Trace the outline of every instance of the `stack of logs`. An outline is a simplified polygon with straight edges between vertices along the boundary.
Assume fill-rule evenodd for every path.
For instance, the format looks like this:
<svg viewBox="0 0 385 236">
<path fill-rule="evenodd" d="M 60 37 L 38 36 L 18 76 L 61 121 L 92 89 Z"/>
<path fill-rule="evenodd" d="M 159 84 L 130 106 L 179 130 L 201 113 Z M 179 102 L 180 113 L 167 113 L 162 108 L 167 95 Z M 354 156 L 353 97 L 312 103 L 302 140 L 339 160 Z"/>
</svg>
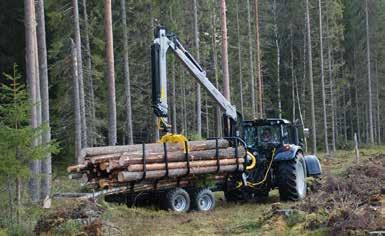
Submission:
<svg viewBox="0 0 385 236">
<path fill-rule="evenodd" d="M 180 143 L 171 143 L 163 144 L 157 143 L 120 146 L 113 146 L 86 148 L 82 150 L 80 158 L 82 162 L 76 165 L 70 166 L 67 169 L 72 179 L 82 179 L 84 184 L 94 189 L 110 189 L 114 187 L 126 186 L 131 185 L 134 191 L 141 191 L 153 189 L 156 182 L 155 188 L 166 188 L 168 187 L 188 185 L 202 175 L 210 179 L 221 179 L 225 174 L 243 170 L 244 158 L 246 154 L 246 150 L 243 146 L 231 147 L 228 140 L 223 139 L 217 139 L 217 140 L 191 141 L 182 146 Z"/>
</svg>

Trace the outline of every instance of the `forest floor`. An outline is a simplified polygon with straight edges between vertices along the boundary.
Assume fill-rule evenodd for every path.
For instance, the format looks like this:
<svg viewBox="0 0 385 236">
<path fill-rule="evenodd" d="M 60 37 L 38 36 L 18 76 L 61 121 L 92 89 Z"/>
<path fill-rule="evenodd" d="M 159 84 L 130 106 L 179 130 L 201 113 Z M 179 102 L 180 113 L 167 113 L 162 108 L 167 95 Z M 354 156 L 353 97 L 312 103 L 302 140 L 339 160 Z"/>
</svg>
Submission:
<svg viewBox="0 0 385 236">
<path fill-rule="evenodd" d="M 377 147 L 369 149 L 362 149 L 360 163 L 356 164 L 354 160 L 354 152 L 340 151 L 328 158 L 321 155 L 320 159 L 322 163 L 324 174 L 320 180 L 308 179 L 309 193 L 305 200 L 298 202 L 280 202 L 277 190 L 272 191 L 266 203 L 248 203 L 240 204 L 226 203 L 222 193 L 217 193 L 217 205 L 215 210 L 207 213 L 194 212 L 180 214 L 159 210 L 154 207 L 144 207 L 128 208 L 124 205 L 111 204 L 101 201 L 96 204 L 70 201 L 53 201 L 53 208 L 43 216 L 34 229 L 39 232 L 46 231 L 51 228 L 52 232 L 59 234 L 76 234 L 81 231 L 90 235 L 97 235 L 103 231 L 106 235 L 209 235 L 217 234 L 222 235 L 300 235 L 338 235 L 352 233 L 356 235 L 366 235 L 371 231 L 385 230 L 385 147 Z M 69 220 L 67 219 L 83 219 L 81 220 Z"/>
</svg>

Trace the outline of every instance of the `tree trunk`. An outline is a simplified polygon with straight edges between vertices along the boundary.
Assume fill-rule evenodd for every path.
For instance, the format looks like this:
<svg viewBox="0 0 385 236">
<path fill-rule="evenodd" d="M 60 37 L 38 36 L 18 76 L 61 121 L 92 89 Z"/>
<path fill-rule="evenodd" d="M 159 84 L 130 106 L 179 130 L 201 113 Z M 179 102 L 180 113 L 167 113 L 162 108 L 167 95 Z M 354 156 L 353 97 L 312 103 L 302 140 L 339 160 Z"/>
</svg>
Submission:
<svg viewBox="0 0 385 236">
<path fill-rule="evenodd" d="M 380 110 L 380 100 L 379 96 L 380 90 L 379 92 L 380 86 L 379 80 L 378 67 L 378 62 L 376 59 L 376 64 L 375 68 L 376 74 L 376 98 L 377 106 L 376 108 L 377 120 L 376 124 L 377 122 L 377 144 L 380 145 L 381 145 L 381 127 Z"/>
<path fill-rule="evenodd" d="M 133 139 L 132 118 L 132 111 L 131 98 L 130 77 L 129 70 L 128 49 L 128 35 L 126 13 L 125 0 L 121 0 L 120 2 L 121 8 L 121 12 L 123 31 L 123 53 L 124 75 L 124 80 L 125 94 L 126 102 L 125 100 L 126 122 L 126 134 L 128 138 L 128 144 L 133 144 Z"/>
<path fill-rule="evenodd" d="M 105 51 L 106 49 L 106 66 L 107 68 L 106 75 L 108 83 L 108 117 L 109 115 L 108 124 L 108 139 L 109 145 L 116 145 L 117 141 L 117 132 L 116 109 L 115 86 L 115 80 L 114 59 L 114 55 L 112 23 L 112 17 L 111 0 L 104 0 L 104 29 L 106 46 Z"/>
<path fill-rule="evenodd" d="M 77 52 L 76 46 L 72 40 L 71 38 L 71 43 L 72 49 L 71 53 L 72 57 L 72 62 L 73 84 L 73 88 L 74 95 L 73 97 L 74 101 L 74 105 L 75 127 L 75 155 L 77 158 L 77 163 L 80 163 L 84 161 L 83 157 L 81 157 L 81 147 L 82 149 L 81 142 L 82 137 L 81 134 L 81 126 L 80 105 L 79 90 L 78 65 L 77 58 L 78 58 L 76 54 Z"/>
<path fill-rule="evenodd" d="M 292 122 L 295 122 L 296 120 L 296 105 L 295 86 L 295 80 L 294 61 L 294 54 L 293 50 L 294 46 L 294 41 L 293 28 L 292 30 L 293 25 L 291 25 L 290 28 L 290 36 L 291 40 L 290 49 L 290 61 L 291 65 L 290 68 L 291 72 L 291 76 L 292 96 Z"/>
<path fill-rule="evenodd" d="M 263 118 L 264 117 L 263 106 L 263 83 L 261 69 L 260 41 L 259 38 L 259 8 L 258 4 L 259 0 L 255 0 L 255 15 L 256 35 L 256 63 L 258 81 L 258 85 L 259 105 L 259 114 L 260 118 Z"/>
<path fill-rule="evenodd" d="M 256 116 L 256 105 L 255 100 L 256 102 L 255 93 L 255 85 L 254 70 L 253 53 L 252 42 L 252 38 L 251 33 L 252 35 L 251 26 L 251 21 L 250 4 L 249 0 L 246 1 L 246 2 L 248 22 L 248 34 L 249 54 L 249 66 L 250 86 L 251 97 L 252 115 L 254 119 Z"/>
<path fill-rule="evenodd" d="M 238 52 L 238 56 L 239 76 L 239 94 L 240 98 L 241 114 L 243 118 L 244 116 L 244 111 L 243 92 L 243 84 L 242 61 L 241 41 L 240 33 L 239 14 L 239 5 L 237 0 L 236 3 L 236 14 L 237 30 L 237 34 Z M 251 33 L 250 31 L 249 38 L 251 41 Z M 250 65 L 252 69 L 253 67 L 253 63 L 251 63 Z M 248 11 L 248 16 L 250 19 L 250 14 Z M 251 27 L 249 23 L 249 28 L 251 28 Z M 250 42 L 250 46 L 251 48 L 251 44 Z M 248 6 L 249 8 L 249 3 Z M 255 111 L 255 106 L 254 109 Z"/>
<path fill-rule="evenodd" d="M 82 49 L 80 32 L 79 17 L 78 4 L 78 0 L 73 0 L 72 2 L 73 8 L 74 24 L 74 28 L 75 42 L 77 53 L 76 52 L 77 58 L 78 72 L 79 94 L 80 107 L 81 123 L 81 131 L 82 143 L 82 147 L 86 147 L 88 146 L 87 135 L 87 130 L 85 106 L 85 97 L 84 92 L 83 77 L 82 54 Z"/>
<path fill-rule="evenodd" d="M 310 19 L 309 10 L 309 0 L 305 0 L 306 6 L 306 18 L 307 24 L 308 54 L 309 74 L 310 87 L 311 105 L 311 111 L 312 131 L 312 154 L 316 154 L 317 150 L 316 136 L 315 109 L 314 94 L 313 73 L 312 68 L 313 70 L 312 61 L 312 56 L 311 35 Z"/>
<path fill-rule="evenodd" d="M 332 65 L 332 61 L 331 50 L 332 50 L 331 45 L 331 41 L 328 36 L 328 45 L 327 43 L 328 49 L 328 72 L 329 76 L 330 92 L 331 113 L 331 122 L 332 142 L 332 151 L 335 152 L 336 150 L 336 146 L 335 127 L 335 109 L 336 111 L 334 92 L 334 82 Z M 329 37 L 329 26 L 328 17 L 327 19 L 326 28 L 327 34 Z"/>
<path fill-rule="evenodd" d="M 222 67 L 223 79 L 224 89 L 223 87 L 224 93 L 224 97 L 230 101 L 230 80 L 229 76 L 228 55 L 228 45 L 227 26 L 226 13 L 227 9 L 226 6 L 226 2 L 225 0 L 221 0 L 221 6 L 220 4 L 221 14 L 221 24 L 222 44 Z"/>
<path fill-rule="evenodd" d="M 89 145 L 92 147 L 96 142 L 96 137 L 95 139 L 96 134 L 95 119 L 95 103 L 93 79 L 94 73 L 93 74 L 92 59 L 90 45 L 89 33 L 89 29 L 87 9 L 87 5 L 86 0 L 83 0 L 83 6 L 84 28 L 84 35 L 86 50 L 86 54 L 88 81 L 88 97 L 89 95 L 88 111 L 87 111 L 89 119 L 88 120 L 88 128 L 87 132 Z"/>
<path fill-rule="evenodd" d="M 366 26 L 366 30 L 367 52 L 367 61 L 368 79 L 367 77 L 368 83 L 368 108 L 369 130 L 370 144 L 374 144 L 374 138 L 373 119 L 373 110 L 372 99 L 373 101 L 372 94 L 371 75 L 370 48 L 370 40 L 369 31 L 370 33 L 369 27 L 368 4 L 368 0 L 365 0 L 365 14 Z"/>
<path fill-rule="evenodd" d="M 212 10 L 211 21 L 212 41 L 212 52 L 213 56 L 214 74 L 216 87 L 219 91 L 220 90 L 219 85 L 219 77 L 218 64 L 217 53 L 216 34 L 216 15 L 215 8 L 214 6 Z M 216 129 L 215 136 L 220 137 L 222 133 L 222 127 L 221 123 L 222 119 L 221 112 L 219 105 L 216 105 Z"/>
<path fill-rule="evenodd" d="M 327 119 L 326 100 L 325 86 L 324 73 L 324 66 L 323 45 L 323 35 L 322 14 L 322 4 L 321 0 L 318 0 L 319 10 L 319 26 L 320 32 L 319 30 L 320 36 L 320 63 L 321 75 L 320 73 L 321 79 L 322 100 L 323 111 L 324 141 L 326 154 L 328 155 L 329 154 L 328 133 Z"/>
<path fill-rule="evenodd" d="M 172 105 L 172 131 L 175 135 L 177 132 L 177 128 L 176 103 L 176 75 L 175 60 L 173 60 L 172 65 Z"/>
<path fill-rule="evenodd" d="M 280 51 L 278 35 L 278 31 L 277 14 L 277 5 L 276 0 L 274 0 L 273 3 L 274 24 L 274 26 L 275 44 L 276 48 L 276 61 L 277 69 L 276 73 L 277 79 L 277 87 L 278 107 L 278 116 L 281 120 L 282 118 L 282 109 L 281 94 L 280 75 Z"/>
<path fill-rule="evenodd" d="M 34 0 L 24 0 L 24 11 L 25 17 L 24 21 L 25 27 L 26 53 L 26 73 L 28 88 L 29 97 L 31 104 L 36 104 L 36 83 L 38 79 L 37 75 L 36 66 L 36 56 L 37 52 L 34 43 L 36 39 L 36 30 L 35 11 Z M 29 182 L 29 193 L 32 201 L 38 201 L 39 197 L 39 184 L 38 180 L 39 170 L 39 160 L 31 160 L 29 164 L 31 175 Z M 30 114 L 31 116 L 30 123 L 32 128 L 37 128 L 37 113 L 36 106 L 32 106 Z M 38 146 L 38 140 L 36 137 L 33 141 L 33 146 Z"/>
<path fill-rule="evenodd" d="M 42 132 L 42 144 L 48 144 L 51 140 L 51 136 L 49 114 L 49 92 L 47 64 L 47 53 L 46 42 L 45 25 L 44 0 L 38 0 L 38 9 L 37 13 L 38 17 L 38 33 L 37 37 L 38 41 L 39 66 L 40 84 L 41 103 L 42 109 L 42 121 L 48 128 Z M 41 161 L 41 170 L 42 174 L 41 185 L 41 198 L 44 199 L 50 195 L 51 187 L 51 177 L 52 173 L 51 160 L 51 155 L 49 152 L 46 157 Z"/>
<path fill-rule="evenodd" d="M 194 41 L 196 53 L 196 59 L 199 64 L 200 62 L 200 55 L 199 34 L 198 21 L 197 4 L 197 0 L 193 0 L 194 14 Z M 202 122 L 201 115 L 201 93 L 200 84 L 196 82 L 196 105 L 197 125 L 197 134 L 200 138 L 202 135 Z"/>
</svg>

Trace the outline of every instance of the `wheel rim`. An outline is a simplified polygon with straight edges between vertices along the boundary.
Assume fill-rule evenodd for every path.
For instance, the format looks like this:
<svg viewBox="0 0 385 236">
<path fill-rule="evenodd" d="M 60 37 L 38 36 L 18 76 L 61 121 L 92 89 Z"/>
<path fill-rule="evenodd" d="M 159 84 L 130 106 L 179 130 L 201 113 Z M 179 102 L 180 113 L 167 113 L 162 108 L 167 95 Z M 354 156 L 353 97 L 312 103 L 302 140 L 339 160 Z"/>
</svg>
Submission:
<svg viewBox="0 0 385 236">
<path fill-rule="evenodd" d="M 175 211 L 180 212 L 185 210 L 187 203 L 187 201 L 185 197 L 181 195 L 177 195 L 174 200 L 173 202 Z"/>
<path fill-rule="evenodd" d="M 297 183 L 297 189 L 299 197 L 299 198 L 303 198 L 305 194 L 306 189 L 305 184 L 305 176 L 303 167 L 301 162 L 299 161 L 298 160 L 297 167 L 296 181 Z"/>
<path fill-rule="evenodd" d="M 211 209 L 213 204 L 213 200 L 212 200 L 211 196 L 210 196 L 206 194 L 204 195 L 203 195 L 198 199 L 198 203 L 201 210 L 203 211 L 207 211 Z"/>
</svg>

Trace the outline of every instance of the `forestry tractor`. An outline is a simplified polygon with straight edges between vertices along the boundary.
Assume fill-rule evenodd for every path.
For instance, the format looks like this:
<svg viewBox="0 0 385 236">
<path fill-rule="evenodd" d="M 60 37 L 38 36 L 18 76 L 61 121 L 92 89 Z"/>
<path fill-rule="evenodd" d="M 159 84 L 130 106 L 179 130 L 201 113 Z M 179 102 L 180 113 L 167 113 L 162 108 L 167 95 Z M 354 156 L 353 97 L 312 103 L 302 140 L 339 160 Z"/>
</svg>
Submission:
<svg viewBox="0 0 385 236">
<path fill-rule="evenodd" d="M 183 47 L 175 34 L 162 27 L 158 27 L 155 31 L 155 40 L 151 47 L 152 67 L 152 91 L 154 113 L 160 120 L 159 128 L 168 133 L 170 126 L 167 121 L 168 117 L 167 92 L 167 73 L 166 54 L 169 49 L 176 55 L 187 68 L 191 74 L 211 96 L 224 111 L 223 119 L 224 131 L 224 136 L 236 138 L 248 149 L 244 171 L 235 173 L 228 176 L 225 181 L 219 182 L 214 190 L 223 190 L 227 201 L 244 201 L 264 199 L 268 197 L 269 191 L 274 188 L 278 188 L 281 200 L 299 200 L 305 197 L 307 188 L 305 178 L 311 176 L 316 177 L 321 174 L 321 166 L 317 157 L 313 155 L 304 155 L 304 137 L 308 131 L 298 124 L 294 124 L 284 119 L 260 119 L 243 121 L 236 109 L 217 89 L 206 77 L 206 73 L 189 52 Z M 202 204 L 212 198 L 212 194 L 202 194 Z"/>
<path fill-rule="evenodd" d="M 151 47 L 152 77 L 152 100 L 154 112 L 158 119 L 160 131 L 167 134 L 162 138 L 177 141 L 185 140 L 182 135 L 168 133 L 171 127 L 168 122 L 167 85 L 167 52 L 171 50 L 187 68 L 191 74 L 217 103 L 224 112 L 223 118 L 224 136 L 237 151 L 237 145 L 243 145 L 247 150 L 242 170 L 226 174 L 225 178 L 211 185 L 179 187 L 154 191 L 160 196 L 167 209 L 179 212 L 189 211 L 190 206 L 200 211 L 207 211 L 213 209 L 215 205 L 214 191 L 223 191 L 227 201 L 253 201 L 267 199 L 270 190 L 278 188 L 281 200 L 299 200 L 305 197 L 307 188 L 305 178 L 310 176 L 317 177 L 322 174 L 319 159 L 313 155 L 304 155 L 304 137 L 307 130 L 303 126 L 284 119 L 260 119 L 244 121 L 236 109 L 218 90 L 206 77 L 206 73 L 194 58 L 182 45 L 175 34 L 162 27 L 157 27 L 155 31 L 155 40 Z M 125 194 L 125 201 L 130 203 L 140 197 L 141 193 L 132 193 L 128 199 Z"/>
</svg>

